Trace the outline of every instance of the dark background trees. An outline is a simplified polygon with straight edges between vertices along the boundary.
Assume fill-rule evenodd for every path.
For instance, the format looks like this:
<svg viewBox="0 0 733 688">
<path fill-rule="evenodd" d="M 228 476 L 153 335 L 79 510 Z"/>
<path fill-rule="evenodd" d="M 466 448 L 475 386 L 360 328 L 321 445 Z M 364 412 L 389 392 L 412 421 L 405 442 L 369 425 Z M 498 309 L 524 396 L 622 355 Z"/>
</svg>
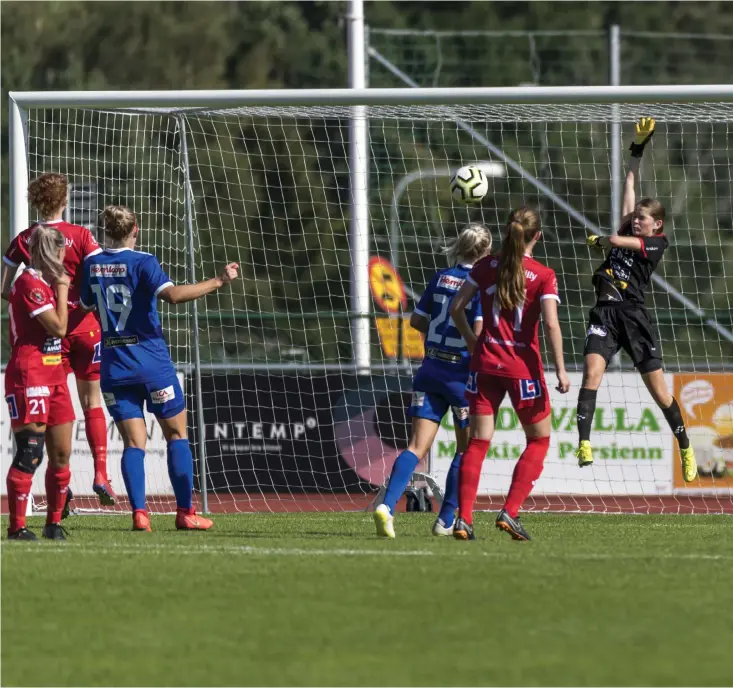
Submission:
<svg viewBox="0 0 733 688">
<path fill-rule="evenodd" d="M 324 116 L 308 121 L 246 116 L 192 116 L 187 120 L 199 246 L 199 270 L 210 272 L 223 258 L 240 260 L 245 267 L 240 291 L 208 302 L 206 312 L 222 314 L 207 327 L 204 359 L 279 360 L 287 349 L 302 349 L 309 360 L 335 360 L 349 355 L 348 310 L 348 180 L 345 121 Z M 10 90 L 183 89 L 344 87 L 348 79 L 343 2 L 71 2 L 2 2 L 2 103 Z M 733 36 L 733 7 L 724 2 L 578 2 L 449 2 L 366 2 L 370 44 L 424 86 L 601 84 L 608 80 L 608 55 L 604 32 L 611 21 L 621 24 L 623 84 L 730 82 L 733 41 L 690 37 L 691 32 Z M 141 115 L 133 128 L 125 117 L 100 114 L 83 121 L 56 110 L 34 124 L 46 136 L 32 165 L 61 167 L 77 181 L 93 178 L 100 183 L 101 202 L 130 202 L 140 213 L 150 241 L 178 278 L 185 278 L 185 260 L 176 252 L 184 238 L 180 208 L 182 183 L 176 161 L 180 145 L 179 119 Z M 730 125 L 699 129 L 682 126 L 664 133 L 674 149 L 655 151 L 654 190 L 671 202 L 684 197 L 671 224 L 680 247 L 667 268 L 669 280 L 720 318 L 730 320 L 725 262 L 731 236 Z M 608 226 L 607 137 L 603 127 L 569 129 L 487 122 L 484 130 L 597 222 Z M 395 180 L 422 162 L 449 162 L 488 157 L 473 141 L 440 122 L 411 130 L 404 121 L 372 123 L 372 224 L 375 253 L 387 251 L 388 211 Z M 413 186 L 402 200 L 403 277 L 418 290 L 440 260 L 434 250 L 467 216 L 464 209 L 452 208 L 443 186 Z M 587 257 L 573 250 L 573 264 L 561 263 L 583 230 L 512 176 L 496 186 L 480 217 L 495 225 L 524 194 L 543 208 L 549 238 L 547 259 L 565 273 L 569 307 L 565 313 L 582 339 L 582 307 L 587 305 Z M 667 337 L 680 361 L 694 359 L 693 349 L 705 339 L 701 328 L 663 297 L 659 304 L 670 307 Z M 2 106 L 2 245 L 9 240 L 8 207 L 7 108 Z M 487 31 L 486 36 L 383 36 L 381 28 L 427 31 Z M 368 73 L 372 86 L 403 85 L 372 59 Z M 708 360 L 722 358 L 728 349 L 716 341 L 704 348 Z M 677 37 L 654 37 L 643 32 L 676 32 Z M 539 31 L 566 32 L 558 36 L 520 33 Z M 702 236 L 712 228 L 722 230 L 717 237 Z"/>
</svg>

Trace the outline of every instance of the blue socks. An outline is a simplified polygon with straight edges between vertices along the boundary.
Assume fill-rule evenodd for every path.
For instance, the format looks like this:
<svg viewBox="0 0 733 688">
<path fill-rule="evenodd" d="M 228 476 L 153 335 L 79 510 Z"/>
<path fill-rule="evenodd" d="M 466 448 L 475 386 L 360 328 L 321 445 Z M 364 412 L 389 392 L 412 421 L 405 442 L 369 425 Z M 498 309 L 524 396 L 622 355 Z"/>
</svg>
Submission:
<svg viewBox="0 0 733 688">
<path fill-rule="evenodd" d="M 124 449 L 121 461 L 121 470 L 129 500 L 133 510 L 146 509 L 145 480 L 145 473 L 144 460 L 145 454 L 144 450 L 137 448 L 129 447 Z"/>
<path fill-rule="evenodd" d="M 411 451 L 405 449 L 397 458 L 394 463 L 383 503 L 389 507 L 391 513 L 393 513 L 397 503 L 404 492 L 419 461 L 418 457 Z"/>
<path fill-rule="evenodd" d="M 442 520 L 446 527 L 450 527 L 453 523 L 455 516 L 455 512 L 458 507 L 458 478 L 461 458 L 462 454 L 456 453 L 447 474 L 444 499 L 441 506 L 439 517 Z"/>
<path fill-rule="evenodd" d="M 178 509 L 192 509 L 193 473 L 193 458 L 188 439 L 179 439 L 168 442 L 167 461 L 169 477 L 174 491 Z"/>
</svg>

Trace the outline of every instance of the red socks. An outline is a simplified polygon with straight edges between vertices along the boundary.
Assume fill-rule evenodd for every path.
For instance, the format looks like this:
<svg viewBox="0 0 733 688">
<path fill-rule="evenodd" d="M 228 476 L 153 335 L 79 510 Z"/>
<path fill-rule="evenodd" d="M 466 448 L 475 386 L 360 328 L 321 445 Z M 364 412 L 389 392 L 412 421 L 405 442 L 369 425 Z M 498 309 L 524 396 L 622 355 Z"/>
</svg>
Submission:
<svg viewBox="0 0 733 688">
<path fill-rule="evenodd" d="M 551 437 L 545 437 L 528 439 L 526 448 L 520 457 L 514 469 L 511 486 L 504 507 L 511 518 L 516 518 L 522 505 L 531 492 L 535 482 L 541 475 L 545 458 L 548 452 Z"/>
<path fill-rule="evenodd" d="M 70 467 L 67 465 L 62 467 L 54 466 L 49 463 L 46 469 L 45 480 L 47 500 L 48 505 L 47 510 L 47 524 L 58 523 L 61 521 L 61 517 L 65 502 L 71 475 Z"/>
<path fill-rule="evenodd" d="M 490 445 L 490 441 L 472 438 L 462 457 L 459 472 L 459 515 L 468 525 L 472 524 L 472 515 L 478 489 L 482 464 Z"/>
<path fill-rule="evenodd" d="M 515 467 L 509 492 L 504 508 L 512 518 L 516 518 L 523 503 L 529 495 L 536 481 L 541 475 L 545 459 L 549 449 L 550 437 L 528 438 L 526 449 L 520 457 Z M 472 524 L 472 517 L 478 489 L 482 464 L 490 445 L 489 441 L 472 438 L 461 460 L 459 475 L 459 516 L 468 524 Z"/>
<path fill-rule="evenodd" d="M 107 481 L 107 470 L 106 466 L 107 454 L 107 425 L 104 413 L 101 407 L 85 410 L 85 427 L 87 440 L 93 456 L 95 476 L 94 481 L 95 484 Z"/>
<path fill-rule="evenodd" d="M 33 475 L 22 471 L 11 465 L 7 475 L 6 482 L 8 495 L 9 515 L 9 533 L 13 533 L 26 526 L 26 513 L 27 505 L 32 485 Z"/>
</svg>

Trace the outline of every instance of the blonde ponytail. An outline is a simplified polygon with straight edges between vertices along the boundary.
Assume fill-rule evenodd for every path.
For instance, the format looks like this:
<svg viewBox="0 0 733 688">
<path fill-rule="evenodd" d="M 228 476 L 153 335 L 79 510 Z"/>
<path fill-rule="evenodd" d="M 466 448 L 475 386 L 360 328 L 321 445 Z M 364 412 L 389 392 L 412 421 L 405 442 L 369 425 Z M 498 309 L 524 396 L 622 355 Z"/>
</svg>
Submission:
<svg viewBox="0 0 733 688">
<path fill-rule="evenodd" d="M 52 226 L 44 224 L 38 224 L 34 230 L 31 237 L 29 248 L 31 267 L 42 273 L 47 273 L 57 279 L 65 274 L 63 261 L 59 256 L 59 251 L 64 248 L 65 242 L 63 234 Z"/>
<path fill-rule="evenodd" d="M 539 216 L 531 208 L 524 206 L 514 211 L 510 216 L 506 226 L 507 230 L 499 260 L 497 279 L 497 298 L 501 309 L 512 310 L 516 308 L 524 301 L 526 293 L 526 277 L 523 262 L 527 244 L 532 241 L 540 230 Z"/>
</svg>

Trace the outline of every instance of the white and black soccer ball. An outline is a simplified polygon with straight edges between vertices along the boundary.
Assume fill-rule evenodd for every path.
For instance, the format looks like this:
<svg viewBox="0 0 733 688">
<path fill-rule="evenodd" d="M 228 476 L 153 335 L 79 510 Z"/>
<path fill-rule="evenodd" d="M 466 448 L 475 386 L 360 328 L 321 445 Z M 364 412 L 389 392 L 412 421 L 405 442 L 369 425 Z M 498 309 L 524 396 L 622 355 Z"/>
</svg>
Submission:
<svg viewBox="0 0 733 688">
<path fill-rule="evenodd" d="M 452 197 L 457 201 L 464 203 L 478 203 L 485 197 L 488 192 L 488 181 L 486 176 L 480 168 L 473 166 L 463 166 L 457 170 L 450 181 L 450 186 Z"/>
</svg>

